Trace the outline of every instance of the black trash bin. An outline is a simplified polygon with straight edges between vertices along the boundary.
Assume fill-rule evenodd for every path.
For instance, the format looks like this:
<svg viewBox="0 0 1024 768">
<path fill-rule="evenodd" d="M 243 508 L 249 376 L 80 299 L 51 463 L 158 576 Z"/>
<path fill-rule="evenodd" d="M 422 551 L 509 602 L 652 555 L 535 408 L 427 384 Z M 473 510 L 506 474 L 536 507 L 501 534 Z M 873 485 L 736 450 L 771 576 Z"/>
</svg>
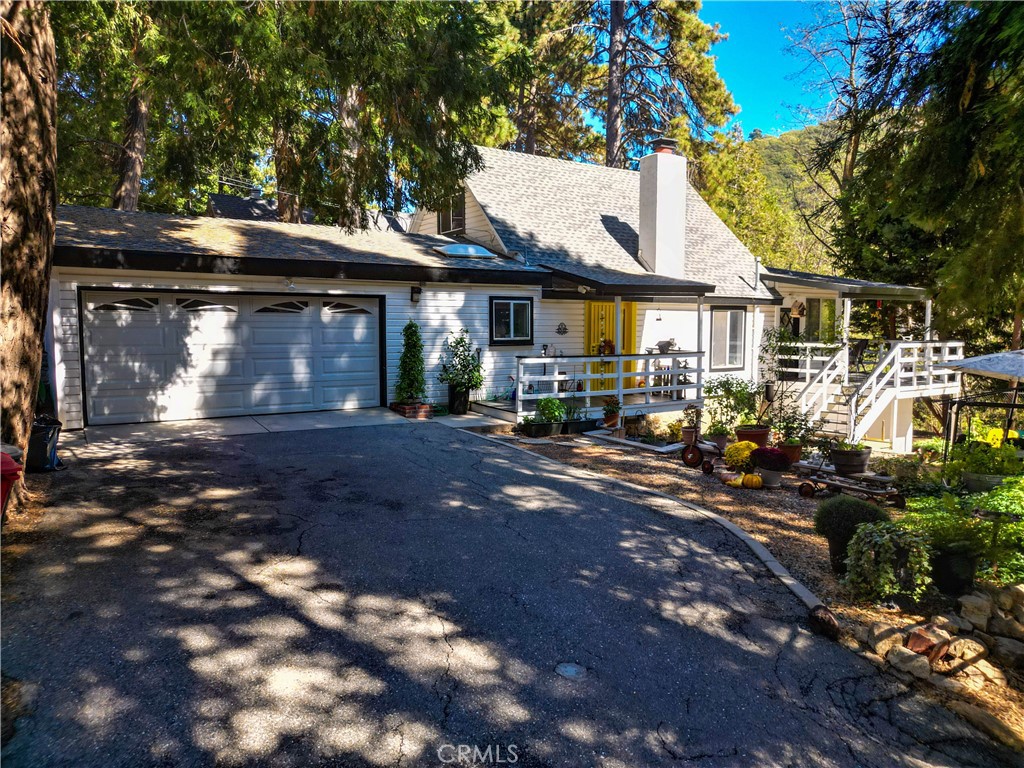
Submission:
<svg viewBox="0 0 1024 768">
<path fill-rule="evenodd" d="M 63 463 L 58 459 L 56 454 L 58 438 L 63 424 L 54 417 L 46 415 L 36 416 L 33 424 L 25 461 L 25 468 L 27 472 L 39 472 L 52 471 L 63 468 Z"/>
</svg>

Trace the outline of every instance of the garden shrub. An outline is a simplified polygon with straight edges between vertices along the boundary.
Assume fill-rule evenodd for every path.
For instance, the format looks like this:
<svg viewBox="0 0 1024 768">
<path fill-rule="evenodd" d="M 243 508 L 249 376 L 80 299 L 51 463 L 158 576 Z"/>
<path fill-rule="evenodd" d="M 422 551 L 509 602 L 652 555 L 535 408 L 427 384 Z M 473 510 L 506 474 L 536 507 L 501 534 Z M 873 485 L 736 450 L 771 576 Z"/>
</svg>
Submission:
<svg viewBox="0 0 1024 768">
<path fill-rule="evenodd" d="M 565 408 L 562 402 L 558 399 L 549 397 L 545 397 L 538 401 L 536 408 L 539 419 L 543 422 L 559 422 L 564 420 L 565 416 Z"/>
<path fill-rule="evenodd" d="M 426 392 L 425 365 L 423 355 L 423 344 L 419 325 L 411 318 L 403 328 L 403 348 L 399 363 L 398 377 L 395 389 L 396 400 L 401 403 L 411 403 L 423 398 Z"/>
<path fill-rule="evenodd" d="M 898 595 L 905 595 L 917 600 L 922 596 L 930 584 L 930 552 L 927 539 L 924 535 L 906 530 L 891 521 L 861 524 L 848 545 L 846 584 L 858 599 L 875 601 Z"/>
<path fill-rule="evenodd" d="M 724 453 L 724 457 L 728 465 L 740 471 L 748 471 L 752 468 L 751 453 L 759 447 L 755 443 L 748 441 L 739 441 L 727 447 Z"/>
<path fill-rule="evenodd" d="M 828 542 L 832 568 L 835 573 L 845 573 L 846 556 L 848 545 L 860 524 L 889 521 L 890 517 L 887 511 L 872 502 L 846 495 L 839 495 L 821 502 L 815 513 L 814 528 L 817 533 L 825 537 Z"/>
<path fill-rule="evenodd" d="M 1024 462 L 1016 456 L 1016 449 L 1009 444 L 995 447 L 983 441 L 954 446 L 944 470 L 944 476 L 951 481 L 959 481 L 961 472 L 968 472 L 980 474 L 1012 476 L 1024 472 Z"/>
<path fill-rule="evenodd" d="M 985 580 L 1000 584 L 1024 583 L 1024 478 L 1008 478 L 1003 484 L 986 493 L 957 497 L 948 492 L 940 498 L 921 497 L 908 499 L 907 510 L 898 521 L 901 528 L 927 536 L 934 550 L 942 550 L 958 542 L 967 542 L 971 550 L 983 555 L 978 575 Z M 1007 516 L 999 521 L 981 519 L 975 515 L 975 510 L 985 510 Z"/>
</svg>

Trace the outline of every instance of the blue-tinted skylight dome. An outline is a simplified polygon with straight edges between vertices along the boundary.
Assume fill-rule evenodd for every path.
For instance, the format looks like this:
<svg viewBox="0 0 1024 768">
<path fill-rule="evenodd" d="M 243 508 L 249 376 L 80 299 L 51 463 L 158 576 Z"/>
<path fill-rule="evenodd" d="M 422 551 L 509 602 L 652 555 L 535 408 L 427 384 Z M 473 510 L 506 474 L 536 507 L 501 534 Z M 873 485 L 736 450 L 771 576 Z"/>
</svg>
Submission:
<svg viewBox="0 0 1024 768">
<path fill-rule="evenodd" d="M 465 243 L 453 243 L 442 246 L 438 246 L 433 249 L 443 256 L 454 258 L 494 258 L 495 254 L 483 247 L 478 245 Z"/>
</svg>

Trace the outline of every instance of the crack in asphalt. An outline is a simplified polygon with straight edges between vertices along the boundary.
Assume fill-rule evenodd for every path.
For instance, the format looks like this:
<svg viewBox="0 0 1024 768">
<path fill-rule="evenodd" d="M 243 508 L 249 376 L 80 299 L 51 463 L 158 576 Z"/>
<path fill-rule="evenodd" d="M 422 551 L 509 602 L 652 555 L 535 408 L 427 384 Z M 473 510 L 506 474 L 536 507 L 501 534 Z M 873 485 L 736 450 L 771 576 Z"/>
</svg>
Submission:
<svg viewBox="0 0 1024 768">
<path fill-rule="evenodd" d="M 455 692 L 458 686 L 458 681 L 451 676 L 451 658 L 454 651 L 444 620 L 435 613 L 435 617 L 440 622 L 444 641 L 448 647 L 445 657 L 445 669 L 433 682 L 432 689 L 442 707 L 442 716 L 441 725 L 442 729 L 446 729 L 450 715 Z M 442 682 L 446 679 L 450 681 L 450 688 L 442 694 L 440 690 Z"/>
</svg>

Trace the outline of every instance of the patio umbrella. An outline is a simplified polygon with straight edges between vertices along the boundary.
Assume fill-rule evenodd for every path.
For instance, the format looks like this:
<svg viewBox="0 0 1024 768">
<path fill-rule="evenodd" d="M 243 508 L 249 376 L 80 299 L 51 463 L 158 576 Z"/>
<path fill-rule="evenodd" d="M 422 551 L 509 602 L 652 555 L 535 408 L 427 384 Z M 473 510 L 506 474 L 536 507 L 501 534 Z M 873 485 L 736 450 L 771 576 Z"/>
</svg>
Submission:
<svg viewBox="0 0 1024 768">
<path fill-rule="evenodd" d="M 1014 350 L 969 358 L 941 364 L 936 364 L 936 367 L 944 367 L 975 375 L 1011 381 L 1015 379 L 1024 379 L 1024 350 Z"/>
</svg>

